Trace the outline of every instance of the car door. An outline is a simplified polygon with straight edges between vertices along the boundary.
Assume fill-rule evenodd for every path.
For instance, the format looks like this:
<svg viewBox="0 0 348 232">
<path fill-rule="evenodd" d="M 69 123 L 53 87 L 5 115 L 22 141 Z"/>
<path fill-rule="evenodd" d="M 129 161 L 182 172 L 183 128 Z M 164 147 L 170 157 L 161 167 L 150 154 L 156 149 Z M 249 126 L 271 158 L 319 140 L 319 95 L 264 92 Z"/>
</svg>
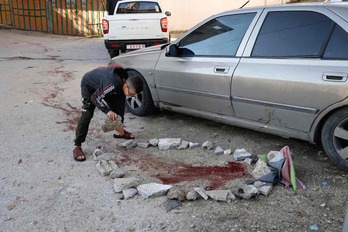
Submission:
<svg viewBox="0 0 348 232">
<path fill-rule="evenodd" d="M 252 31 L 252 27 L 256 22 L 262 10 L 246 11 L 245 10 L 231 14 L 224 14 L 209 19 L 202 23 L 189 33 L 182 39 L 176 43 L 181 51 L 181 55 L 173 57 L 167 56 L 165 52 L 162 53 L 155 68 L 155 83 L 157 92 L 160 102 L 226 115 L 232 115 L 234 114 L 230 99 L 230 88 L 231 78 L 237 64 L 248 37 Z"/>
<path fill-rule="evenodd" d="M 346 98 L 348 94 L 344 89 L 348 74 L 348 44 L 347 23 L 324 7 L 310 7 L 303 6 L 303 8 L 295 7 L 276 7 L 265 10 L 262 14 L 249 41 L 243 56 L 234 74 L 232 84 L 232 103 L 237 117 L 260 122 L 268 125 L 283 127 L 300 131 L 309 132 L 314 120 L 320 112 L 329 106 Z"/>
</svg>

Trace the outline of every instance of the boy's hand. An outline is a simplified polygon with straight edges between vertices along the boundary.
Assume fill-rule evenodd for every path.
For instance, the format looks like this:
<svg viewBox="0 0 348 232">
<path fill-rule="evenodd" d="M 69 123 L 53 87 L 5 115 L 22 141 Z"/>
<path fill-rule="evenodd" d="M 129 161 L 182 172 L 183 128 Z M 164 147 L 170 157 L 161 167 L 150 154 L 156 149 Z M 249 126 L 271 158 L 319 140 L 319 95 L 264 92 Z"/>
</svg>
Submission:
<svg viewBox="0 0 348 232">
<path fill-rule="evenodd" d="M 108 117 L 110 121 L 114 121 L 117 117 L 117 114 L 114 112 L 110 110 L 107 114 Z"/>
</svg>

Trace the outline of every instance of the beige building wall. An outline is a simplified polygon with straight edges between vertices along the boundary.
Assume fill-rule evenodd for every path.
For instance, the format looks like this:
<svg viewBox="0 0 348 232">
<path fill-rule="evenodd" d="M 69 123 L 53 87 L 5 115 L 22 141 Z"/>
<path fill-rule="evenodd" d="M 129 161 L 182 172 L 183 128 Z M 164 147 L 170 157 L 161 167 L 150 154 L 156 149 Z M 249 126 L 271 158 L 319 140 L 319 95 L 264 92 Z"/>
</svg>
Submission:
<svg viewBox="0 0 348 232">
<path fill-rule="evenodd" d="M 172 16 L 168 17 L 169 27 L 169 31 L 174 31 L 187 30 L 189 29 L 198 23 L 212 15 L 225 11 L 230 10 L 237 9 L 245 4 L 246 0 L 159 0 L 163 11 L 170 11 L 172 14 Z M 263 5 L 285 4 L 291 0 L 252 0 L 245 6 L 248 7 Z"/>
</svg>

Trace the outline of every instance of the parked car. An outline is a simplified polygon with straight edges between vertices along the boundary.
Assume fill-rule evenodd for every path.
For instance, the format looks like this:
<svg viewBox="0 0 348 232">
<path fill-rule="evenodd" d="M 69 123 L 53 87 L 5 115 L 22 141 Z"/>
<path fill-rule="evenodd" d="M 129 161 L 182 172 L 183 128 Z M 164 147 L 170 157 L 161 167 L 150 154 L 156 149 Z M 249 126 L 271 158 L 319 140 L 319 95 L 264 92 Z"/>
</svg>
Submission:
<svg viewBox="0 0 348 232">
<path fill-rule="evenodd" d="M 336 166 L 348 172 L 348 3 L 312 3 L 310 4 L 295 4 L 241 9 L 226 12 L 215 15 L 202 22 L 190 30 L 174 43 L 139 50 L 112 59 L 112 63 L 116 63 L 128 69 L 130 73 L 139 73 L 145 80 L 143 92 L 136 97 L 127 99 L 127 107 L 134 115 L 145 115 L 154 107 L 205 118 L 268 133 L 305 140 L 314 143 L 321 143 L 326 153 Z"/>
<path fill-rule="evenodd" d="M 128 50 L 133 50 L 166 43 L 168 42 L 168 21 L 166 16 L 171 16 L 170 12 L 163 13 L 161 8 L 158 2 L 153 0 L 152 1 L 146 0 L 130 0 L 126 1 L 118 1 L 113 14 L 109 16 L 107 11 L 102 21 L 104 40 L 105 46 L 109 53 L 111 58 L 115 56 L 119 55 L 120 51 L 124 52 Z"/>
</svg>

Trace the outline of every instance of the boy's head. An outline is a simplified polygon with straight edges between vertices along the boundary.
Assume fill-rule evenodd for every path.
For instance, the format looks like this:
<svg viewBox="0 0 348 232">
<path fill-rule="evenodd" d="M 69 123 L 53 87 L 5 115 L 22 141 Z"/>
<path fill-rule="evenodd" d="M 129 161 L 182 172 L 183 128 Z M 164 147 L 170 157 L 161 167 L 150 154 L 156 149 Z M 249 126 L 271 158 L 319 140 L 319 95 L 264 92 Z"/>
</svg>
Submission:
<svg viewBox="0 0 348 232">
<path fill-rule="evenodd" d="M 143 89 L 143 82 L 140 76 L 136 75 L 132 75 L 128 77 L 123 84 L 122 88 L 124 92 L 125 96 L 129 96 L 131 97 L 136 95 L 140 93 Z"/>
</svg>

